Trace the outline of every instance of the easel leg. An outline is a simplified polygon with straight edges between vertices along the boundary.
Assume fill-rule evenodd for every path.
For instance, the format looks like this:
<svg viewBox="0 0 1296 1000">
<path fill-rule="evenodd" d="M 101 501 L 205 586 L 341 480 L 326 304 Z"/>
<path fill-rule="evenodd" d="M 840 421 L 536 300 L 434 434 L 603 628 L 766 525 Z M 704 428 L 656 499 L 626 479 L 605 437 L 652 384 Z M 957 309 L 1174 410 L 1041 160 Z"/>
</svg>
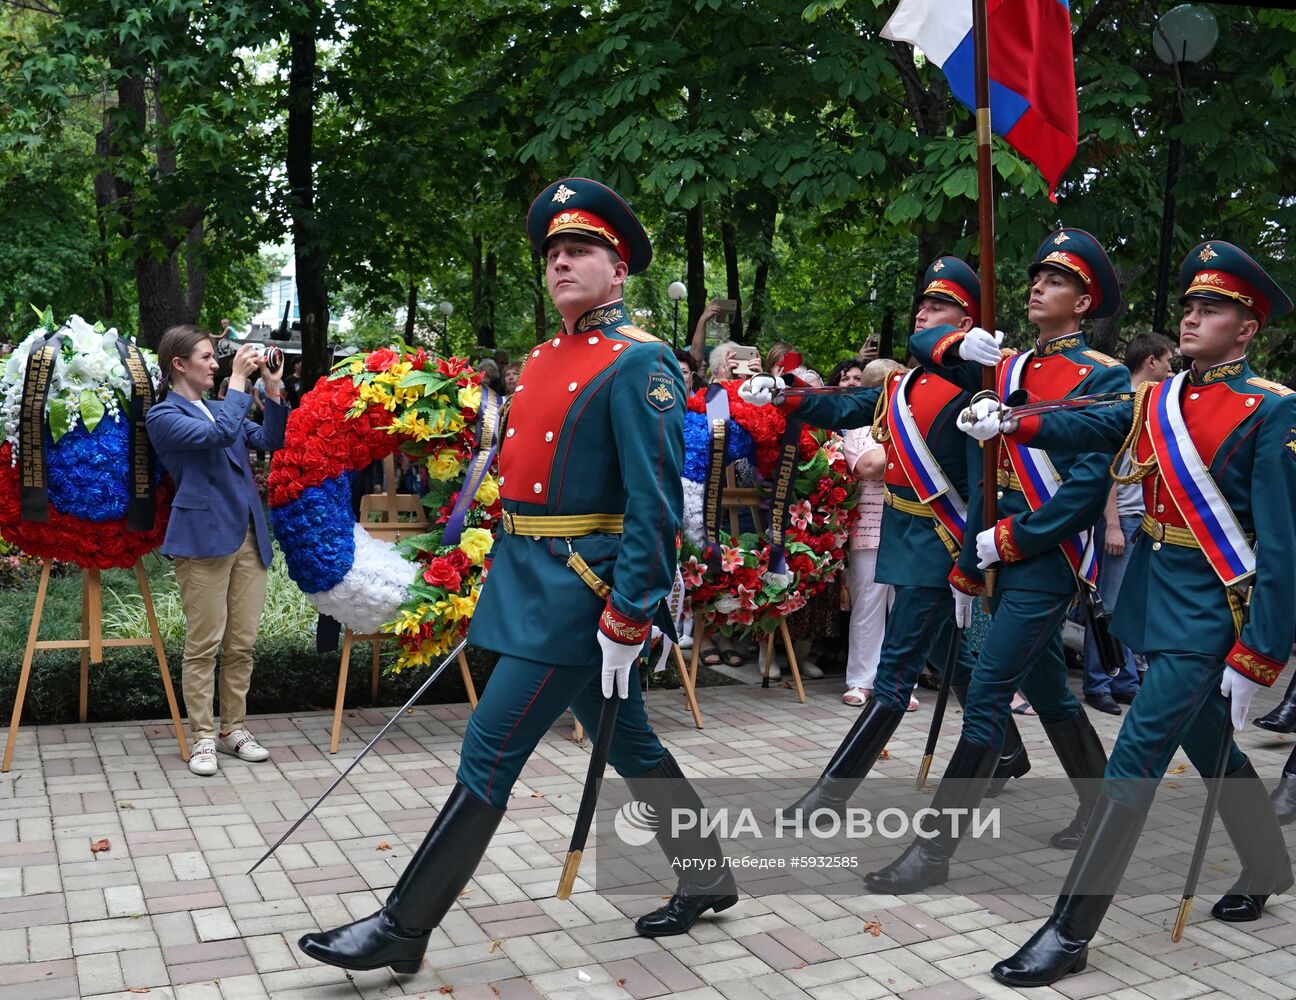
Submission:
<svg viewBox="0 0 1296 1000">
<path fill-rule="evenodd" d="M 772 631 L 765 640 L 764 659 L 762 670 L 762 688 L 768 688 L 770 685 L 770 673 L 773 662 L 774 654 L 774 634 Z"/>
<path fill-rule="evenodd" d="M 78 704 L 79 719 L 82 723 L 86 722 L 88 713 L 88 678 L 90 659 L 90 647 L 89 643 L 91 615 L 90 606 L 90 597 L 89 570 L 82 570 L 81 638 L 85 644 L 80 651 L 79 699 Z"/>
<path fill-rule="evenodd" d="M 458 655 L 458 661 L 461 671 L 461 675 L 471 707 L 475 710 L 477 706 L 478 699 L 466 656 L 461 649 Z"/>
<path fill-rule="evenodd" d="M 800 703 L 804 704 L 806 699 L 792 640 L 785 619 L 780 619 L 779 626 L 780 633 L 784 644 L 796 689 Z M 771 634 L 771 654 L 773 645 L 773 638 Z"/>
<path fill-rule="evenodd" d="M 188 761 L 190 754 L 170 675 L 164 648 L 157 620 L 146 573 L 141 560 L 136 562 L 134 569 L 145 610 L 151 638 L 182 759 Z"/>
<path fill-rule="evenodd" d="M 377 703 L 379 695 L 380 663 L 382 639 L 378 638 L 371 641 L 371 703 Z"/>
<path fill-rule="evenodd" d="M 694 617 L 693 642 L 690 658 L 690 683 L 695 689 L 702 647 L 707 637 L 704 628 L 703 616 L 699 614 Z"/>
<path fill-rule="evenodd" d="M 3 761 L 0 772 L 7 773 L 10 769 L 30 672 L 47 590 L 52 563 L 48 560 L 43 560 L 41 573 L 20 675 Z"/>
<path fill-rule="evenodd" d="M 340 737 L 341 720 L 353 641 L 353 632 L 348 628 L 344 628 L 340 656 L 340 664 L 330 745 L 330 753 L 337 753 Z"/>
<path fill-rule="evenodd" d="M 675 643 L 672 649 L 686 699 L 695 722 L 695 727 L 700 730 L 703 728 L 700 710 L 695 695 L 695 687 L 689 675 L 689 670 L 679 646 Z"/>
</svg>

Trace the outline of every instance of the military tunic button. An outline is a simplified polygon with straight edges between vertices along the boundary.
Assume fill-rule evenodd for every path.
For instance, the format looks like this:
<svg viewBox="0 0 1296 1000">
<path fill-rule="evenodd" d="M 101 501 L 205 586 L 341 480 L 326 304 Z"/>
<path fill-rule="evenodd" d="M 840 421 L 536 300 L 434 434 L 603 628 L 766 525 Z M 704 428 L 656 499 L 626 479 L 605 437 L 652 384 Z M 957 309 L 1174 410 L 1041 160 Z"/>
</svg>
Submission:
<svg viewBox="0 0 1296 1000">
<path fill-rule="evenodd" d="M 547 442 L 552 442 L 554 435 L 552 431 L 546 433 L 544 439 Z"/>
<path fill-rule="evenodd" d="M 1079 374 L 1083 376 L 1087 374 L 1090 369 L 1083 367 L 1079 369 Z"/>
<path fill-rule="evenodd" d="M 1004 492 L 1003 490 L 999 490 L 998 489 L 997 494 L 998 499 L 1002 499 L 1004 496 Z"/>
<path fill-rule="evenodd" d="M 1042 367 L 1042 362 L 1037 362 L 1033 363 L 1033 368 L 1038 369 Z"/>
<path fill-rule="evenodd" d="M 620 343 L 616 343 L 613 347 L 614 352 L 621 350 L 625 345 Z"/>
<path fill-rule="evenodd" d="M 1152 546 L 1154 551 L 1159 551 L 1163 544 L 1159 541 L 1155 541 Z"/>
<path fill-rule="evenodd" d="M 928 378 L 924 377 L 920 379 L 919 384 L 926 384 Z"/>
<path fill-rule="evenodd" d="M 503 487 L 505 480 L 505 478 L 502 474 L 499 478 L 499 485 Z"/>
<path fill-rule="evenodd" d="M 569 383 L 568 388 L 569 393 L 577 389 L 577 382 L 573 382 Z"/>
<path fill-rule="evenodd" d="M 588 340 L 589 345 L 595 345 L 599 342 L 599 338 L 596 336 L 591 336 Z"/>
<path fill-rule="evenodd" d="M 538 348 L 532 352 L 531 357 L 534 358 L 539 356 L 540 352 Z"/>
<path fill-rule="evenodd" d="M 507 431 L 506 436 L 510 438 L 514 436 L 515 432 L 515 428 L 510 427 Z"/>
<path fill-rule="evenodd" d="M 533 486 L 533 492 L 537 494 L 541 493 L 543 489 L 542 484 L 537 482 Z"/>
<path fill-rule="evenodd" d="M 552 342 L 552 346 L 556 348 L 560 343 L 560 338 L 555 338 Z"/>
<path fill-rule="evenodd" d="M 890 470 L 894 468 L 894 463 L 888 463 L 887 467 L 889 471 Z"/>
<path fill-rule="evenodd" d="M 1256 400 L 1250 397 L 1246 399 L 1245 405 L 1248 407 L 1254 407 Z"/>
<path fill-rule="evenodd" d="M 1200 394 L 1195 392 L 1189 395 L 1190 400 L 1195 400 L 1199 398 Z"/>
<path fill-rule="evenodd" d="M 1157 513 L 1162 513 L 1166 510 L 1164 504 L 1158 504 L 1157 509 Z"/>
</svg>

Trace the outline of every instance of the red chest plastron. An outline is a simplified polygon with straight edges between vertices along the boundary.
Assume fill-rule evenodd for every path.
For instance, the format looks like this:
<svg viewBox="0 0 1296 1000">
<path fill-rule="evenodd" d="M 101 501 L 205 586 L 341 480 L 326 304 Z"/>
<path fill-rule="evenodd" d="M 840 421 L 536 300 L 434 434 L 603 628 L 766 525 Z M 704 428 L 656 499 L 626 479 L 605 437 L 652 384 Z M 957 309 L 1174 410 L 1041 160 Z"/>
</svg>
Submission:
<svg viewBox="0 0 1296 1000">
<path fill-rule="evenodd" d="M 1238 392 L 1226 384 L 1220 383 L 1209 386 L 1186 386 L 1180 404 L 1185 424 L 1201 460 L 1214 475 L 1217 470 L 1212 469 L 1218 452 L 1222 445 L 1247 418 L 1256 412 L 1262 401 L 1262 393 Z M 1176 526 L 1186 526 L 1187 522 L 1174 502 L 1169 499 L 1169 493 L 1159 473 L 1143 479 L 1145 507 L 1160 522 Z M 1150 426 L 1145 418 L 1137 447 L 1137 457 L 1142 462 L 1153 456 Z"/>
<path fill-rule="evenodd" d="M 922 374 L 912 381 L 907 402 L 916 425 L 921 435 L 927 438 L 938 416 L 945 407 L 963 391 L 956 385 L 936 375 Z M 911 486 L 900 462 L 895 460 L 894 434 L 892 433 L 885 445 L 887 464 L 884 480 L 888 486 Z M 888 388 L 888 395 L 896 390 L 896 385 L 905 373 L 894 373 Z"/>
<path fill-rule="evenodd" d="M 553 466 L 560 438 L 574 406 L 585 390 L 609 368 L 629 346 L 625 341 L 609 339 L 597 332 L 556 336 L 533 349 L 525 364 L 521 381 L 511 399 L 507 428 L 500 452 L 500 494 L 504 499 L 533 504 L 546 504 Z"/>
<path fill-rule="evenodd" d="M 1020 388 L 1027 390 L 1032 400 L 1053 400 L 1067 397 L 1080 385 L 1094 367 L 1093 363 L 1078 364 L 1061 353 L 1044 357 L 1037 356 L 1028 361 L 1020 381 Z M 1000 468 L 1012 472 L 1012 465 L 1007 453 L 1007 448 L 1000 448 Z"/>
</svg>

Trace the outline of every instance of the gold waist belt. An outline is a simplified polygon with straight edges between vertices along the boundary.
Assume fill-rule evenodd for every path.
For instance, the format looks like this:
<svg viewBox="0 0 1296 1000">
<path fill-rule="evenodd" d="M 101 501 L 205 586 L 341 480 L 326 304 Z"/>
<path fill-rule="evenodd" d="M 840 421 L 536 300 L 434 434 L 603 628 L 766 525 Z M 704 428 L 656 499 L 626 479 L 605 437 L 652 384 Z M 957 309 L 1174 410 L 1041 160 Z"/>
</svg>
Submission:
<svg viewBox="0 0 1296 1000">
<path fill-rule="evenodd" d="M 624 515 L 606 514 L 558 515 L 519 515 L 504 511 L 502 521 L 504 530 L 507 534 L 552 538 L 574 538 L 596 533 L 622 534 L 624 529 Z"/>
<path fill-rule="evenodd" d="M 888 489 L 883 490 L 883 503 L 907 514 L 919 517 L 932 518 L 934 515 L 929 505 L 925 503 L 906 499 L 897 496 Z"/>
<path fill-rule="evenodd" d="M 997 483 L 1000 488 L 1006 488 L 1022 492 L 1022 489 L 1020 481 L 1016 474 L 1001 468 L 997 470 Z"/>
<path fill-rule="evenodd" d="M 1146 512 L 1143 516 L 1141 526 L 1142 530 L 1156 541 L 1189 548 L 1200 549 L 1200 545 L 1191 530 L 1185 527 L 1169 525 L 1159 522 Z"/>
</svg>

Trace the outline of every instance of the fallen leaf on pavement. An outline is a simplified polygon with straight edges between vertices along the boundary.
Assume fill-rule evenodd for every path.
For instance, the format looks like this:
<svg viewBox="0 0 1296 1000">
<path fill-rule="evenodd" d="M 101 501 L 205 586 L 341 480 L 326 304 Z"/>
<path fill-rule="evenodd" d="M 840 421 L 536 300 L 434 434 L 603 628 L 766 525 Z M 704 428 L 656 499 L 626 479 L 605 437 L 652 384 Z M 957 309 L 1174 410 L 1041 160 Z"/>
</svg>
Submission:
<svg viewBox="0 0 1296 1000">
<path fill-rule="evenodd" d="M 106 838 L 94 842 L 89 846 L 92 854 L 111 851 L 111 846 L 110 841 Z"/>
<path fill-rule="evenodd" d="M 488 954 L 494 952 L 503 942 L 499 939 L 492 939 L 489 945 L 488 950 Z"/>
<path fill-rule="evenodd" d="M 1180 774 L 1186 772 L 1186 765 L 1181 765 L 1167 771 L 1168 774 Z"/>
<path fill-rule="evenodd" d="M 875 918 L 865 921 L 863 930 L 875 937 L 879 937 L 882 932 L 882 925 L 879 919 Z"/>
<path fill-rule="evenodd" d="M 627 980 L 625 978 L 621 978 L 616 981 L 616 985 L 619 987 L 624 987 Z"/>
<path fill-rule="evenodd" d="M 439 992 L 443 995 L 448 995 L 453 993 L 454 989 L 454 985 L 444 985 L 440 987 Z"/>
<path fill-rule="evenodd" d="M 376 850 L 381 851 L 388 851 L 392 849 L 391 845 L 387 842 L 383 841 L 376 846 Z"/>
<path fill-rule="evenodd" d="M 129 988 L 128 991 L 129 993 L 138 994 L 146 994 L 151 992 L 151 988 Z"/>
<path fill-rule="evenodd" d="M 882 760 L 886 760 L 890 759 L 890 754 L 888 749 L 884 747 L 880 753 L 878 759 Z"/>
<path fill-rule="evenodd" d="M 134 809 L 133 803 L 124 801 L 117 804 L 119 808 L 125 810 L 129 810 Z"/>
</svg>

